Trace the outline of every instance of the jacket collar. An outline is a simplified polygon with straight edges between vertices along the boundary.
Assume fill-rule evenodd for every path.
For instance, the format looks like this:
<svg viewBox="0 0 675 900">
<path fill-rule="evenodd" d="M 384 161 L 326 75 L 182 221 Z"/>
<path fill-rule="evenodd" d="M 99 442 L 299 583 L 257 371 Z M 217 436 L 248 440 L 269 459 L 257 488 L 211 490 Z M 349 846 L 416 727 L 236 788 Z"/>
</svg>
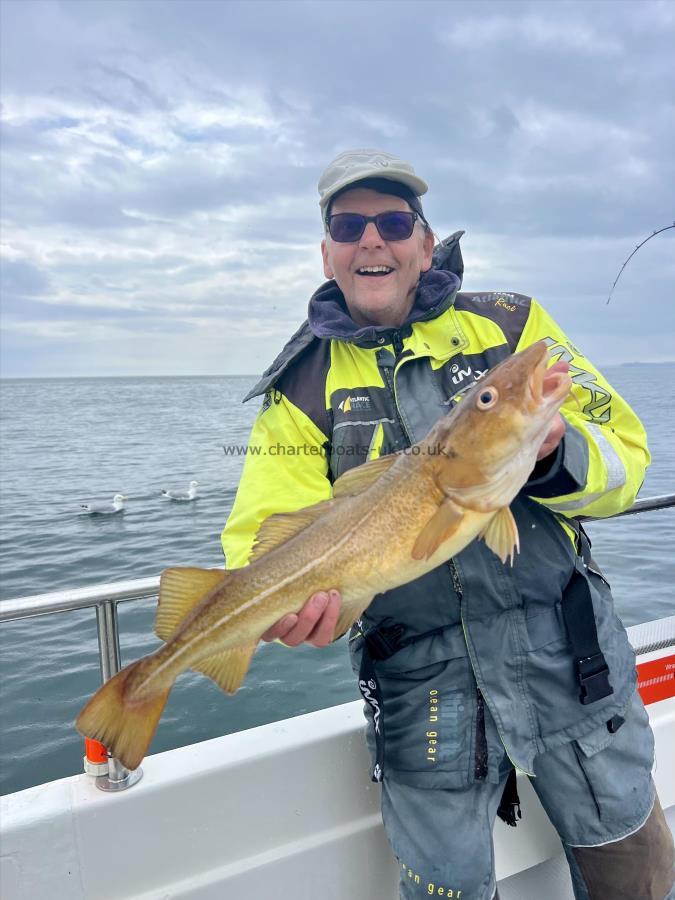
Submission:
<svg viewBox="0 0 675 900">
<path fill-rule="evenodd" d="M 404 324 L 399 329 L 388 326 L 359 326 L 349 315 L 344 297 L 334 280 L 324 283 L 314 294 L 310 300 L 308 317 L 311 330 L 316 337 L 348 341 L 365 347 L 381 345 L 383 337 L 389 343 L 394 333 L 399 332 L 403 337 L 410 333 L 413 322 L 434 319 L 452 305 L 460 284 L 460 278 L 451 271 L 431 269 L 421 275 L 413 306 Z"/>
</svg>

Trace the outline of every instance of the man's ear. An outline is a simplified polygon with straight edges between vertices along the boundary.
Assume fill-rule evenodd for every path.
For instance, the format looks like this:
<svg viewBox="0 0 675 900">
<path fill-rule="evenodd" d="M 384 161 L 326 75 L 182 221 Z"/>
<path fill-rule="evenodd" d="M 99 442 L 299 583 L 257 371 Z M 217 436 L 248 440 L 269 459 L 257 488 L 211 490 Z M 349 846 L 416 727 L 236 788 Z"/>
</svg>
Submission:
<svg viewBox="0 0 675 900">
<path fill-rule="evenodd" d="M 323 265 L 324 273 L 327 279 L 334 279 L 334 273 L 328 259 L 328 253 L 325 238 L 321 243 L 321 250 L 323 261 Z"/>
<path fill-rule="evenodd" d="M 430 228 L 429 229 L 425 229 L 423 241 L 423 262 L 421 270 L 423 272 L 427 272 L 432 267 L 433 251 L 435 243 L 435 239 L 433 233 Z"/>
</svg>

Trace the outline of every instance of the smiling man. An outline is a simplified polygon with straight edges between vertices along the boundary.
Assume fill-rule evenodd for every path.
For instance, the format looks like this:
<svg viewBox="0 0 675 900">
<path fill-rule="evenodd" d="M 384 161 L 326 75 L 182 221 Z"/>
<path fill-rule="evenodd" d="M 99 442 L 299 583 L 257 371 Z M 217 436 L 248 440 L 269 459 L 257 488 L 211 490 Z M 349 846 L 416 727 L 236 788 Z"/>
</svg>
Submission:
<svg viewBox="0 0 675 900">
<path fill-rule="evenodd" d="M 403 324 L 413 306 L 421 272 L 431 269 L 434 241 L 433 234 L 421 215 L 421 206 L 412 194 L 406 201 L 404 189 L 399 189 L 400 196 L 390 193 L 390 183 L 383 179 L 367 179 L 360 188 L 352 189 L 348 187 L 333 198 L 327 218 L 328 238 L 321 243 L 326 278 L 334 279 L 342 292 L 349 313 L 355 324 L 398 327 Z"/>
<path fill-rule="evenodd" d="M 247 564 L 258 526 L 273 513 L 290 512 L 331 497 L 334 480 L 356 465 L 412 445 L 461 397 L 462 391 L 508 355 L 542 339 L 552 348 L 552 373 L 573 365 L 574 387 L 539 452 L 537 464 L 511 508 L 522 540 L 514 566 L 504 566 L 483 541 L 476 540 L 447 564 L 410 583 L 376 597 L 348 636 L 353 668 L 363 692 L 374 780 L 381 782 L 383 823 L 401 869 L 400 896 L 406 900 L 432 895 L 474 900 L 496 898 L 491 831 L 497 815 L 515 825 L 519 811 L 514 766 L 527 773 L 564 844 L 577 900 L 662 900 L 673 897 L 673 844 L 652 783 L 653 742 L 646 713 L 635 688 L 634 656 L 576 516 L 607 516 L 627 508 L 635 498 L 649 460 L 644 431 L 634 413 L 533 298 L 510 292 L 460 293 L 462 265 L 458 233 L 436 247 L 420 199 L 428 187 L 408 162 L 381 150 L 354 150 L 339 155 L 320 177 L 319 191 L 325 234 L 321 247 L 326 281 L 311 298 L 308 318 L 248 396 L 265 395 L 250 441 L 260 452 L 248 456 L 223 543 L 229 569 Z M 284 618 L 262 637 L 295 646 L 306 641 L 321 648 L 334 638 L 341 596 L 328 584 L 297 613 Z"/>
</svg>

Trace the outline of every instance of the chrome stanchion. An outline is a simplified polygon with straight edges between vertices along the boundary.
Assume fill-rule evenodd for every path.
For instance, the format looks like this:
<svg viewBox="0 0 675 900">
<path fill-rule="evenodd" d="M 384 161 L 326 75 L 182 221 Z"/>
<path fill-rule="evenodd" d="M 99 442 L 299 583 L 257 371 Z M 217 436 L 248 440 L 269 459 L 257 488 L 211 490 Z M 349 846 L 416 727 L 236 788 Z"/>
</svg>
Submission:
<svg viewBox="0 0 675 900">
<path fill-rule="evenodd" d="M 120 671 L 121 665 L 117 609 L 117 601 L 105 601 L 96 606 L 97 625 L 101 674 L 104 683 Z M 129 770 L 118 760 L 113 757 L 108 758 L 108 773 L 95 777 L 96 786 L 101 790 L 107 792 L 117 792 L 125 790 L 138 782 L 141 778 L 143 773 L 140 767 L 133 771 Z"/>
</svg>

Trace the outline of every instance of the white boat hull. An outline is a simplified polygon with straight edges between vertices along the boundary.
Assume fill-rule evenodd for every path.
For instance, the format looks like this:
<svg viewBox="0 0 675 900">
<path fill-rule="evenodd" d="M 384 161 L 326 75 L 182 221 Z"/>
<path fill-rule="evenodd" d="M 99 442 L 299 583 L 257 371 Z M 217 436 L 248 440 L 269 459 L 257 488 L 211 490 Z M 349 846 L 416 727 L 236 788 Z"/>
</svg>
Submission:
<svg viewBox="0 0 675 900">
<path fill-rule="evenodd" d="M 397 897 L 398 868 L 384 835 L 379 810 L 379 786 L 369 782 L 369 762 L 363 737 L 362 705 L 359 701 L 148 757 L 143 763 L 144 777 L 134 788 L 115 794 L 100 792 L 89 775 L 76 776 L 3 797 L 0 806 L 1 850 L 0 884 L 3 900 L 153 900 L 180 898 L 199 900 L 259 900 L 282 897 L 297 900 L 393 900 Z M 519 778 L 519 788 L 524 817 L 515 830 L 498 821 L 495 827 L 496 864 L 502 900 L 566 900 L 573 897 L 560 843 L 526 777 Z M 675 823 L 675 697 L 648 706 L 656 738 L 657 760 L 654 776 L 672 828 Z M 673 650 L 651 653 L 640 661 L 665 655 Z"/>
</svg>

